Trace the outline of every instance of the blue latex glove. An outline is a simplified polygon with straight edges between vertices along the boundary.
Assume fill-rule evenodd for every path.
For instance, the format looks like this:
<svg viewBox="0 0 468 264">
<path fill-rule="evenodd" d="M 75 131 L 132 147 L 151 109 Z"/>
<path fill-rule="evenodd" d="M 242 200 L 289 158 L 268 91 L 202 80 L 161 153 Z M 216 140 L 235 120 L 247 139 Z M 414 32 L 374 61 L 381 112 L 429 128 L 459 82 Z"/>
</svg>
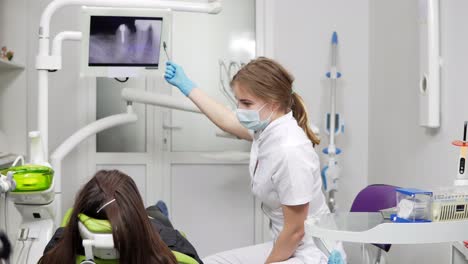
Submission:
<svg viewBox="0 0 468 264">
<path fill-rule="evenodd" d="M 164 77 L 166 81 L 172 85 L 177 87 L 184 95 L 189 96 L 190 93 L 196 85 L 186 76 L 182 67 L 170 61 L 169 60 L 166 64 L 166 68 L 165 75 Z"/>
<path fill-rule="evenodd" d="M 328 261 L 328 264 L 345 264 L 345 263 L 339 251 L 333 250 L 330 254 Z"/>
</svg>

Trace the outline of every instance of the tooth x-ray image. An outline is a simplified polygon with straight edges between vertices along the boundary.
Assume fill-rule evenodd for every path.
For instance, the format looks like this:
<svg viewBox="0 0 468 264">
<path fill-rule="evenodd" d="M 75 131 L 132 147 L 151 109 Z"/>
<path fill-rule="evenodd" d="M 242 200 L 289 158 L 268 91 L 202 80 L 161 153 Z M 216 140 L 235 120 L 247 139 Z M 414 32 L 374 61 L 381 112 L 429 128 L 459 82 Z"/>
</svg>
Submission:
<svg viewBox="0 0 468 264">
<path fill-rule="evenodd" d="M 111 16 L 91 16 L 90 25 L 89 58 L 88 66 L 125 66 L 148 67 L 158 67 L 160 54 L 160 47 L 162 24 L 162 18 L 133 17 Z"/>
</svg>

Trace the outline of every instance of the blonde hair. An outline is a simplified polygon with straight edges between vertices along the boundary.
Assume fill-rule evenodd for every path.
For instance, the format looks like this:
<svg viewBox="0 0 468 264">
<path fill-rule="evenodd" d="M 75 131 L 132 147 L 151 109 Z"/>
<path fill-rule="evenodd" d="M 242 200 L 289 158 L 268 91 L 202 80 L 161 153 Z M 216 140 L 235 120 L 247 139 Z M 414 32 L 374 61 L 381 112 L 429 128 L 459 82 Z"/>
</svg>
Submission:
<svg viewBox="0 0 468 264">
<path fill-rule="evenodd" d="M 251 61 L 240 69 L 231 81 L 231 87 L 236 83 L 242 83 L 252 94 L 269 102 L 280 103 L 280 109 L 285 110 L 291 109 L 295 118 L 300 126 L 314 145 L 317 145 L 321 142 L 311 129 L 309 125 L 309 120 L 304 101 L 300 95 L 291 88 L 295 78 L 282 66 L 274 60 L 263 57 L 260 57 Z"/>
</svg>

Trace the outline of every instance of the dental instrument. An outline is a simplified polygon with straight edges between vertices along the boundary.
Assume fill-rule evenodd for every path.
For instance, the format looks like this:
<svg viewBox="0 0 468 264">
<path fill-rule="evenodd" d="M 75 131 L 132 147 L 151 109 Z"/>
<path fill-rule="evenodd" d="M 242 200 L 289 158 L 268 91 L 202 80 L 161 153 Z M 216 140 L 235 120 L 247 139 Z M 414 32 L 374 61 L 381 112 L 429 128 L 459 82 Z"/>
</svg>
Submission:
<svg viewBox="0 0 468 264">
<path fill-rule="evenodd" d="M 467 132 L 468 121 L 465 121 L 464 124 L 463 140 L 462 141 L 458 140 L 451 143 L 455 146 L 460 147 L 460 152 L 458 160 L 457 169 L 457 176 L 455 181 L 455 185 L 458 186 L 467 186 L 468 184 L 468 175 L 466 169 L 466 163 L 468 155 L 468 151 Z"/>
<path fill-rule="evenodd" d="M 335 196 L 338 189 L 338 185 L 340 174 L 340 168 L 336 156 L 342 152 L 341 149 L 337 148 L 335 144 L 335 138 L 340 132 L 344 132 L 344 127 L 341 116 L 336 111 L 336 93 L 337 79 L 341 78 L 341 73 L 337 70 L 338 36 L 337 32 L 333 32 L 331 43 L 331 60 L 330 71 L 325 75 L 330 81 L 330 113 L 326 113 L 325 128 L 329 135 L 329 146 L 322 151 L 328 157 L 327 165 L 323 168 L 321 172 L 324 188 L 327 195 L 327 202 L 332 213 L 337 209 Z"/>
<path fill-rule="evenodd" d="M 167 46 L 165 41 L 163 41 L 163 48 L 164 50 L 168 61 L 172 61 L 170 56 L 169 55 L 167 50 Z"/>
</svg>

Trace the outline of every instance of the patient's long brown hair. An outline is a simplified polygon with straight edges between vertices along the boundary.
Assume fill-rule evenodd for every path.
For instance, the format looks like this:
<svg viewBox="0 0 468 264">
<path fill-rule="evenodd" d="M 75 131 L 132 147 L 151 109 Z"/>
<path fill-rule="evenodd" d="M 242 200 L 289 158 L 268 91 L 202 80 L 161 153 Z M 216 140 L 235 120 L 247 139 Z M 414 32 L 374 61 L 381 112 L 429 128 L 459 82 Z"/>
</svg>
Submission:
<svg viewBox="0 0 468 264">
<path fill-rule="evenodd" d="M 154 230 L 145 210 L 142 199 L 135 183 L 129 176 L 116 170 L 110 171 L 103 170 L 96 173 L 94 177 L 81 189 L 77 195 L 69 223 L 65 228 L 62 238 L 55 247 L 42 257 L 40 263 L 45 264 L 75 263 L 78 250 L 83 243 L 79 233 L 78 224 L 78 215 L 82 213 L 88 216 L 99 219 L 108 219 L 112 226 L 114 245 L 119 253 L 119 263 L 124 264 L 144 263 L 153 264 L 177 264 L 176 260 L 173 254 L 161 239 L 158 233 Z M 97 213 L 98 209 L 113 199 L 116 200 Z"/>
</svg>

